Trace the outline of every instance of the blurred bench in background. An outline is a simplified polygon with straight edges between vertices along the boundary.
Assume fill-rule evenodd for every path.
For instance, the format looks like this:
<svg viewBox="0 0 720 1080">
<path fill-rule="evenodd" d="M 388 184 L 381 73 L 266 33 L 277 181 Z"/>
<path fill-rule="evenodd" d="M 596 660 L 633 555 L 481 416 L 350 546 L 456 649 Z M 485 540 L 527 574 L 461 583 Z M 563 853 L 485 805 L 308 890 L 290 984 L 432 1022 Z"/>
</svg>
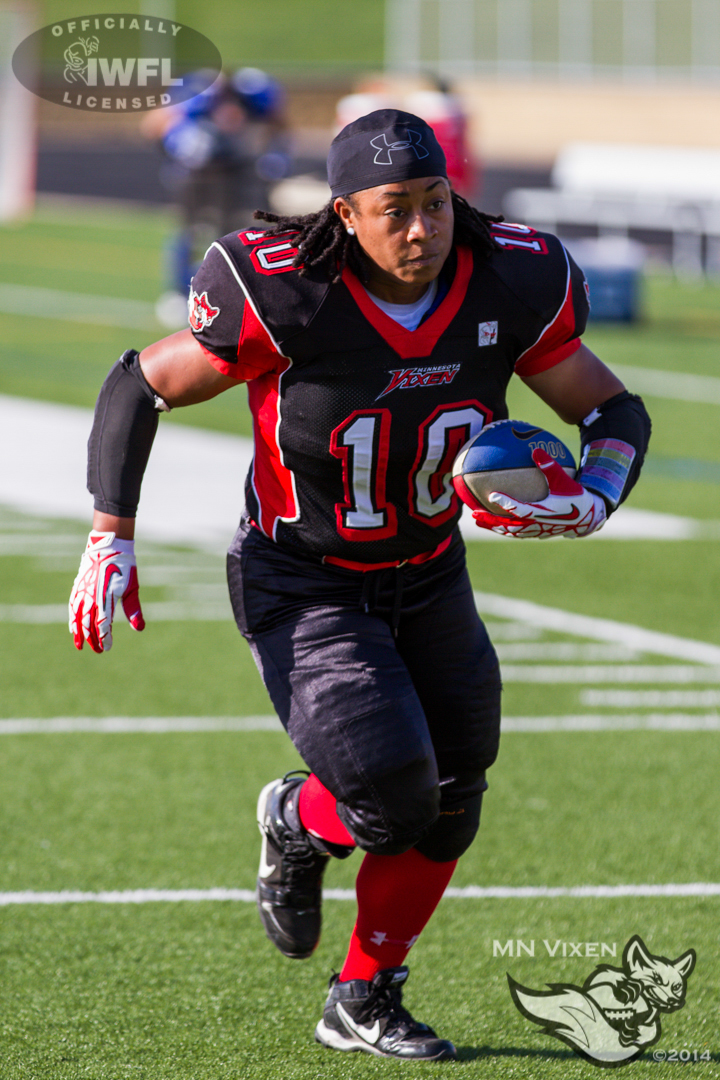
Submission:
<svg viewBox="0 0 720 1080">
<path fill-rule="evenodd" d="M 630 230 L 666 231 L 672 235 L 672 264 L 676 275 L 685 277 L 720 276 L 720 150 L 695 148 L 592 143 L 571 143 L 558 154 L 552 174 L 553 188 L 541 189 L 518 188 L 508 193 L 503 204 L 507 217 L 553 232 L 562 232 L 562 226 L 584 226 L 597 229 L 600 236 L 627 236 Z"/>
</svg>

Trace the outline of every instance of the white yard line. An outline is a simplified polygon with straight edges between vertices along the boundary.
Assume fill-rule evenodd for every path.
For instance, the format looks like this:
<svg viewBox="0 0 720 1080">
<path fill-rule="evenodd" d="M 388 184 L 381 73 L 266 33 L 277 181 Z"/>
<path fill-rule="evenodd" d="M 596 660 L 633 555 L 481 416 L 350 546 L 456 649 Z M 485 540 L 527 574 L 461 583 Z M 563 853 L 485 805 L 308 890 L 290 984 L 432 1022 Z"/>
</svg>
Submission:
<svg viewBox="0 0 720 1080">
<path fill-rule="evenodd" d="M 224 901 L 255 902 L 256 898 L 254 891 L 243 889 L 214 888 L 205 890 L 197 889 L 174 890 L 148 889 L 92 892 L 68 890 L 53 892 L 36 892 L 32 891 L 0 893 L 0 906 L 31 904 L 40 904 L 44 905 L 89 903 L 112 904 L 141 904 L 157 902 L 175 902 Z"/>
<path fill-rule="evenodd" d="M 570 887 L 528 886 L 520 887 L 498 886 L 482 887 L 478 886 L 450 887 L 443 893 L 446 899 L 480 899 L 591 898 L 662 897 L 708 897 L 720 895 L 720 883 L 670 883 L 664 884 L 593 885 Z M 256 893 L 247 889 L 213 888 L 176 890 L 146 889 L 92 892 L 67 890 L 52 892 L 25 891 L 0 893 L 0 906 L 29 905 L 54 905 L 87 903 L 110 904 L 131 904 L 193 902 L 227 902 L 256 903 Z M 356 901 L 355 889 L 327 889 L 323 891 L 323 900 Z"/>
<path fill-rule="evenodd" d="M 613 363 L 612 370 L 633 392 L 658 397 L 716 405 L 720 404 L 720 378 L 709 376 L 703 376 Z"/>
<path fill-rule="evenodd" d="M 104 734 L 127 733 L 211 732 L 218 731 L 250 732 L 255 731 L 283 731 L 278 717 L 271 715 L 239 717 L 107 717 L 101 718 L 79 717 L 58 717 L 45 719 L 27 718 L 0 719 L 0 735 L 32 734 L 100 733 Z"/>
<path fill-rule="evenodd" d="M 0 283 L 0 312 L 16 315 L 31 312 L 33 318 L 43 318 L 80 323 L 159 331 L 160 326 L 155 315 L 155 305 L 151 302 L 77 293 L 47 288 Z"/>
<path fill-rule="evenodd" d="M 226 548 L 237 526 L 243 502 L 244 480 L 253 454 L 251 440 L 161 421 L 144 481 L 139 516 L 139 536 L 179 544 L 188 544 L 220 550 Z M 89 523 L 93 502 L 85 488 L 87 439 L 92 425 L 92 410 L 0 395 L 0 504 L 43 517 L 73 519 Z M 718 536 L 719 523 L 623 507 L 590 542 L 618 539 L 688 540 Z M 512 542 L 477 527 L 470 516 L 464 514 L 460 527 L 467 541 Z"/>
<path fill-rule="evenodd" d="M 444 895 L 448 897 L 458 898 L 487 899 L 485 898 L 516 899 L 550 897 L 594 898 L 697 896 L 720 896 L 720 883 L 684 883 L 680 884 L 636 884 L 608 886 L 546 887 L 540 886 L 514 887 L 489 887 L 467 886 L 463 888 L 448 888 Z"/>
<path fill-rule="evenodd" d="M 720 706 L 720 690 L 687 691 L 683 690 L 601 690 L 591 689 L 580 692 L 580 703 L 586 706 L 601 706 L 619 708 L 716 708 Z"/>
<path fill-rule="evenodd" d="M 512 619 L 549 630 L 591 639 L 626 645 L 629 649 L 691 661 L 699 664 L 720 665 L 720 646 L 645 629 L 611 620 L 576 614 L 526 601 L 475 591 L 475 601 L 480 613 Z"/>
<path fill-rule="evenodd" d="M 143 601 L 143 610 L 146 620 L 153 622 L 208 621 L 231 622 L 233 618 L 229 598 L 219 601 Z M 7 605 L 0 604 L 0 622 L 9 622 L 31 624 L 64 624 L 68 622 L 68 609 L 66 604 L 31 605 L 27 604 Z"/>
<path fill-rule="evenodd" d="M 144 480 L 139 522 L 141 536 L 177 545 L 188 544 L 224 552 L 235 531 L 243 503 L 244 478 L 252 458 L 252 441 L 233 436 L 161 422 Z M 0 503 L 25 513 L 49 518 L 76 519 L 89 525 L 92 514 L 92 498 L 85 488 L 87 443 L 92 423 L 92 410 L 0 396 Z"/>
<path fill-rule="evenodd" d="M 576 683 L 696 683 L 711 684 L 720 682 L 720 667 L 664 665 L 564 665 L 501 664 L 503 683 L 545 684 Z"/>
<path fill-rule="evenodd" d="M 268 715 L 245 717 L 119 717 L 91 718 L 87 717 L 19 718 L 0 719 L 0 735 L 66 734 L 79 733 L 112 734 L 141 733 L 156 734 L 192 732 L 226 732 L 283 731 L 278 717 Z M 502 724 L 503 733 L 530 732 L 542 733 L 558 731 L 569 732 L 633 730 L 700 731 L 720 730 L 720 715 L 716 713 L 697 714 L 687 713 L 649 713 L 645 714 L 584 714 L 552 716 L 503 717 Z"/>
<path fill-rule="evenodd" d="M 507 644 L 497 643 L 491 633 L 500 662 L 549 660 L 554 662 L 567 661 L 629 661 L 639 654 L 635 654 L 625 646 L 608 644 L 577 644 L 570 642 L 527 642 Z"/>
<path fill-rule="evenodd" d="M 693 731 L 720 731 L 720 714 L 649 713 L 624 715 L 600 714 L 584 714 L 551 716 L 504 717 L 501 722 L 503 734 L 520 733 L 582 732 L 629 730 L 686 732 Z"/>
</svg>

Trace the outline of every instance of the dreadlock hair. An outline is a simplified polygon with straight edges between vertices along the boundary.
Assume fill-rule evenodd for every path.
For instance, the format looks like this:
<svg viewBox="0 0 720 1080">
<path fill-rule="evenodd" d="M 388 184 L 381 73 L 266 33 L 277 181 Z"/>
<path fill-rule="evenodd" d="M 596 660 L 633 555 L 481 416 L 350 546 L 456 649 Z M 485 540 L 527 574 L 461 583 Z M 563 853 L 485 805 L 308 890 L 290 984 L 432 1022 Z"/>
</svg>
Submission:
<svg viewBox="0 0 720 1080">
<path fill-rule="evenodd" d="M 299 233 L 297 241 L 298 253 L 292 265 L 300 268 L 301 276 L 316 267 L 325 271 L 333 283 L 340 282 L 344 267 L 348 266 L 359 279 L 366 282 L 369 278 L 367 259 L 356 237 L 348 234 L 334 208 L 334 200 L 330 200 L 320 211 L 311 214 L 282 216 L 268 211 L 255 210 L 253 218 L 271 223 L 274 227 L 269 231 L 271 235 L 290 231 Z M 462 196 L 452 191 L 451 197 L 454 214 L 454 243 L 470 246 L 487 258 L 494 252 L 501 249 L 490 232 L 491 224 L 503 221 L 503 217 L 486 214 L 471 206 Z M 352 196 L 345 196 L 346 201 L 352 203 Z"/>
</svg>

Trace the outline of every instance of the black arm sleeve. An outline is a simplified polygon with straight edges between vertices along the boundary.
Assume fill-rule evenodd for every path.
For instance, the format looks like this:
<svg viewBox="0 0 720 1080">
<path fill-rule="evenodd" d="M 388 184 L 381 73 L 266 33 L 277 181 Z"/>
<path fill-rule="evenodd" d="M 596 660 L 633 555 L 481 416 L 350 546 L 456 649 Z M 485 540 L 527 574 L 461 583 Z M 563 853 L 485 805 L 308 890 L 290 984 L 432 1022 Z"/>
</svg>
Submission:
<svg viewBox="0 0 720 1080">
<path fill-rule="evenodd" d="M 136 350 L 127 350 L 111 369 L 101 389 L 96 405 L 93 425 L 88 444 L 87 488 L 93 494 L 95 510 L 120 517 L 135 518 L 143 478 L 158 425 L 158 410 L 169 411 L 167 406 L 147 382 L 140 367 Z"/>
<path fill-rule="evenodd" d="M 592 411 L 580 426 L 581 444 L 581 466 L 577 478 L 585 487 L 603 496 L 610 514 L 625 500 L 639 478 L 651 434 L 651 422 L 642 400 L 638 395 L 623 391 L 609 399 Z"/>
</svg>

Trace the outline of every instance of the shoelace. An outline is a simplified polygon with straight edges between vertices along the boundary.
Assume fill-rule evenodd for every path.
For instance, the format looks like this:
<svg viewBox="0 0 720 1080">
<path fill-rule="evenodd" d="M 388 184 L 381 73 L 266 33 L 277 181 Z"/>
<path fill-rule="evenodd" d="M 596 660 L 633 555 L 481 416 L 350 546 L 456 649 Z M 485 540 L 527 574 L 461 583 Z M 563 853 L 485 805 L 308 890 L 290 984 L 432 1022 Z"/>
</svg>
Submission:
<svg viewBox="0 0 720 1080">
<path fill-rule="evenodd" d="M 286 836 L 283 845 L 283 858 L 288 870 L 287 878 L 289 883 L 302 883 L 303 877 L 310 877 L 311 872 L 315 874 L 320 860 L 325 861 L 326 857 L 312 849 L 304 838 Z"/>
<path fill-rule="evenodd" d="M 327 857 L 316 851 L 311 847 L 304 836 L 294 834 L 288 830 L 284 834 L 282 842 L 283 874 L 283 885 L 295 891 L 307 889 L 310 896 L 314 896 L 318 890 L 318 868 L 321 859 L 323 867 Z"/>
<path fill-rule="evenodd" d="M 402 1004 L 402 993 L 401 988 L 381 987 L 372 991 L 367 1001 L 358 1014 L 357 1021 L 364 1023 L 380 1017 L 387 1017 L 387 1023 L 385 1029 L 385 1034 L 390 1034 L 400 1031 L 404 1034 L 423 1029 L 423 1025 L 419 1024 Z"/>
</svg>

